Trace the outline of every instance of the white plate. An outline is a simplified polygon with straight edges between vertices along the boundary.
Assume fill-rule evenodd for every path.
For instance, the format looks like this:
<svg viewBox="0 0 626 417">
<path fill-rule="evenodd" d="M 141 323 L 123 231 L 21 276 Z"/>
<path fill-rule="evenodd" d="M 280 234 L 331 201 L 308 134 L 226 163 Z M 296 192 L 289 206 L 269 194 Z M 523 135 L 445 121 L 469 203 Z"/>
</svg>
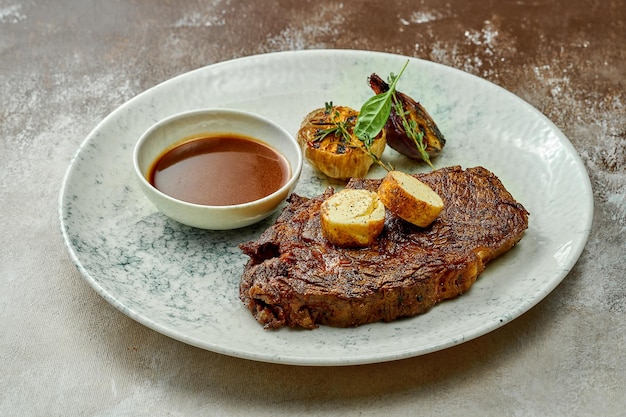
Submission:
<svg viewBox="0 0 626 417">
<path fill-rule="evenodd" d="M 208 66 L 171 79 L 133 98 L 104 119 L 83 142 L 68 170 L 60 198 L 61 228 L 71 257 L 88 283 L 105 299 L 128 316 L 165 335 L 207 350 L 252 360 L 301 365 L 342 365 L 380 362 L 415 356 L 453 346 L 494 330 L 524 313 L 550 293 L 572 269 L 586 242 L 592 221 L 593 203 L 589 177 L 569 140 L 544 116 L 518 97 L 480 78 L 435 63 L 394 55 L 364 51 L 314 50 L 252 56 Z M 238 299 L 239 279 L 247 258 L 238 250 L 238 243 L 256 238 L 276 217 L 242 231 L 208 232 L 185 227 L 159 214 L 142 194 L 132 175 L 132 148 L 143 131 L 158 120 L 178 112 L 205 107 L 228 107 L 256 112 L 276 121 L 295 134 L 304 115 L 328 101 L 357 108 L 372 94 L 366 79 L 373 71 L 386 78 L 390 72 L 398 73 L 407 58 L 411 60 L 397 88 L 424 104 L 448 140 L 442 156 L 434 161 L 437 166 L 459 165 L 466 167 L 482 165 L 498 175 L 512 195 L 531 212 L 529 229 L 519 245 L 489 266 L 468 293 L 439 305 L 426 314 L 409 319 L 345 329 L 322 327 L 312 331 L 286 329 L 264 331 Z M 322 192 L 327 184 L 306 163 L 296 193 L 309 197 Z M 412 165 L 389 148 L 384 155 L 403 170 L 425 171 L 424 164 Z M 374 170 L 370 176 L 379 177 L 383 174 Z"/>
</svg>

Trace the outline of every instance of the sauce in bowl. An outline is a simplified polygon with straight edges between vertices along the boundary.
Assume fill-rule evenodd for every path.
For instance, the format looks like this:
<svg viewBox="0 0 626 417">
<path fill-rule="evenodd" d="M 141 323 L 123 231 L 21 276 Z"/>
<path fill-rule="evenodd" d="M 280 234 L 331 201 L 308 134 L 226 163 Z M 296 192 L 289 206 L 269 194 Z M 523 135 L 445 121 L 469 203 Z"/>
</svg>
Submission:
<svg viewBox="0 0 626 417">
<path fill-rule="evenodd" d="M 148 180 L 155 188 L 174 198 L 196 204 L 214 206 L 223 206 L 241 204 L 257 200 L 272 194 L 289 181 L 291 173 L 289 164 L 285 157 L 269 146 L 253 138 L 238 135 L 223 134 L 211 136 L 200 137 L 187 141 L 165 152 L 152 165 L 148 173 Z"/>
</svg>

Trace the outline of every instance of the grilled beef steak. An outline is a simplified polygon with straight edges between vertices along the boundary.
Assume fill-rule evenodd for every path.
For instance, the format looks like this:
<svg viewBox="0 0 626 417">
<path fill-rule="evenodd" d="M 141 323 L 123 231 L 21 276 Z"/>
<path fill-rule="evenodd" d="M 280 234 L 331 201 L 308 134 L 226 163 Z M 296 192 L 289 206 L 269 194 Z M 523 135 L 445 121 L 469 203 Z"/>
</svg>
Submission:
<svg viewBox="0 0 626 417">
<path fill-rule="evenodd" d="M 379 321 L 389 321 L 426 312 L 437 303 L 466 292 L 484 269 L 486 263 L 512 248 L 522 237 L 528 226 L 528 212 L 515 200 L 493 173 L 481 167 L 465 169 L 450 167 L 415 176 L 439 194 L 444 202 L 444 209 L 433 223 L 424 229 L 414 226 L 387 212 L 384 230 L 374 245 L 363 249 L 338 248 L 327 242 L 321 234 L 319 207 L 334 191 L 330 188 L 322 195 L 311 199 L 292 194 L 289 203 L 275 223 L 262 234 L 258 240 L 241 244 L 242 251 L 250 257 L 240 282 L 240 297 L 258 321 L 267 328 L 291 327 L 314 328 L 320 325 L 348 327 Z M 346 187 L 376 190 L 381 180 L 352 179 Z"/>
</svg>

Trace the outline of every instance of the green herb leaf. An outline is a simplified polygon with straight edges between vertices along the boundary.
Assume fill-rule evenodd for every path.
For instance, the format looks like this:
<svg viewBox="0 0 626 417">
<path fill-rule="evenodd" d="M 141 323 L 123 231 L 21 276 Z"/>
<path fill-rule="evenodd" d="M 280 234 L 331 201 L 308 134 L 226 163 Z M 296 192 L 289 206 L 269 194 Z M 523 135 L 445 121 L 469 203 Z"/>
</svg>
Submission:
<svg viewBox="0 0 626 417">
<path fill-rule="evenodd" d="M 372 97 L 366 101 L 360 111 L 354 131 L 355 135 L 362 140 L 366 138 L 375 138 L 385 125 L 389 117 L 391 110 L 391 103 L 390 96 L 386 93 L 382 93 Z"/>
<path fill-rule="evenodd" d="M 397 82 L 409 63 L 408 59 L 397 76 L 391 75 L 391 83 L 389 88 L 386 92 L 378 94 L 368 99 L 362 106 L 354 129 L 354 133 L 358 138 L 366 143 L 368 139 L 376 137 L 384 127 L 390 115 L 392 104 L 392 97 L 395 91 Z"/>
</svg>

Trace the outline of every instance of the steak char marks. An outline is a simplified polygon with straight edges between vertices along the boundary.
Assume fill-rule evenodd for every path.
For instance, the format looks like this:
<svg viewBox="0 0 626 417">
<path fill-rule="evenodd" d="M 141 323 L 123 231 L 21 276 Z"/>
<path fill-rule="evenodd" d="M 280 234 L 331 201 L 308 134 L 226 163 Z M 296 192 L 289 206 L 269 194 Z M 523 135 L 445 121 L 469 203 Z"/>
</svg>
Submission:
<svg viewBox="0 0 626 417">
<path fill-rule="evenodd" d="M 511 249 L 522 237 L 528 226 L 528 212 L 511 195 L 493 173 L 481 167 L 471 168 L 450 167 L 415 176 L 438 193 L 444 201 L 444 209 L 430 226 L 423 228 L 411 225 L 387 211 L 384 229 L 375 245 L 362 249 L 348 249 L 335 247 L 322 236 L 320 225 L 320 204 L 334 192 L 330 187 L 323 195 L 311 199 L 292 194 L 288 204 L 275 223 L 262 234 L 258 240 L 241 244 L 242 251 L 250 257 L 240 283 L 240 297 L 259 323 L 268 328 L 287 326 L 311 329 L 323 325 L 339 327 L 350 327 L 378 321 L 389 321 L 426 312 L 437 303 L 466 292 L 484 269 L 486 263 Z M 346 188 L 362 188 L 375 191 L 381 180 L 352 179 Z"/>
</svg>

